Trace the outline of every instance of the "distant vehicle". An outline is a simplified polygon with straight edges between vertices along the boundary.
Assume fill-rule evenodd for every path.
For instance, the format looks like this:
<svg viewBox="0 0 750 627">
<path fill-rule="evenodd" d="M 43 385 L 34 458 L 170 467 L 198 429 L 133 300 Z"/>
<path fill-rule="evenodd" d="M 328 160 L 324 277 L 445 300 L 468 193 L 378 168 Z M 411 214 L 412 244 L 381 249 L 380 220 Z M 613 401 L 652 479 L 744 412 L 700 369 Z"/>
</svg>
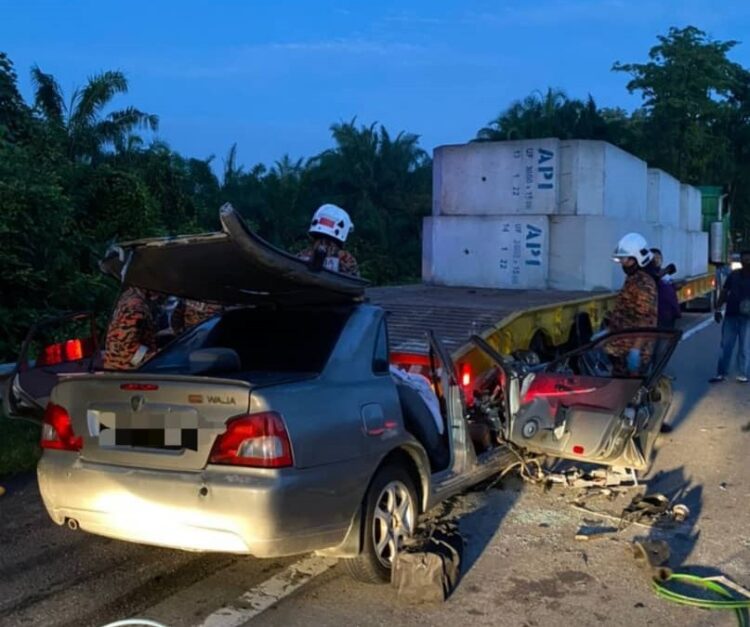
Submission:
<svg viewBox="0 0 750 627">
<path fill-rule="evenodd" d="M 314 551 L 344 558 L 353 577 L 372 582 L 388 580 L 392 562 L 404 539 L 414 532 L 419 515 L 443 499 L 491 477 L 518 458 L 507 448 L 610 466 L 644 469 L 649 465 L 655 439 L 671 402 L 671 389 L 661 374 L 679 339 L 679 331 L 637 330 L 609 335 L 544 365 L 531 353 L 508 359 L 477 336 L 473 339 L 491 364 L 474 385 L 466 386 L 439 338 L 428 331 L 429 354 L 390 353 L 386 311 L 363 301 L 365 281 L 326 270 L 314 272 L 303 262 L 272 247 L 250 232 L 230 206 L 222 208 L 223 233 L 125 243 L 103 266 L 125 284 L 194 299 L 239 305 L 185 332 L 134 372 L 102 371 L 94 335 L 41 347 L 33 329 L 6 384 L 3 402 L 8 415 L 42 422 L 42 456 L 38 468 L 39 489 L 50 517 L 58 524 L 122 540 L 194 551 L 215 551 L 271 557 Z M 441 430 L 421 396 L 389 374 L 391 365 L 422 370 L 432 384 L 444 421 Z M 645 362 L 637 373 L 620 371 L 617 356 L 624 345 L 640 346 Z M 73 320 L 88 325 L 88 317 L 78 314 Z"/>
</svg>

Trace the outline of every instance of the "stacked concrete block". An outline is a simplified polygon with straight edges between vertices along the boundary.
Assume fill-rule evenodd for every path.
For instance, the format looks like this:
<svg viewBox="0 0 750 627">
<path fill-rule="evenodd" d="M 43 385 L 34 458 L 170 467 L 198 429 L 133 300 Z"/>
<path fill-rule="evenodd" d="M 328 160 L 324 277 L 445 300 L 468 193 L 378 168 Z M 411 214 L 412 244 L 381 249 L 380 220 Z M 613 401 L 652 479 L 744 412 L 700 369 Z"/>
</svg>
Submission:
<svg viewBox="0 0 750 627">
<path fill-rule="evenodd" d="M 688 276 L 697 276 L 708 272 L 708 253 L 709 255 L 708 233 L 701 232 L 699 233 L 689 233 L 689 241 L 687 265 L 689 269 Z"/>
<path fill-rule="evenodd" d="M 677 271 L 676 278 L 689 276 L 690 272 L 690 268 L 687 262 L 688 256 L 688 251 L 691 244 L 690 234 L 683 230 L 675 227 L 658 225 L 652 227 L 651 232 L 650 246 L 658 248 L 662 251 L 665 266 L 671 263 L 675 264 Z"/>
<path fill-rule="evenodd" d="M 662 170 L 649 168 L 648 173 L 647 220 L 652 223 L 664 226 L 680 226 L 680 199 L 681 195 L 680 182 L 676 179 Z"/>
<path fill-rule="evenodd" d="M 622 284 L 624 275 L 620 266 L 612 260 L 612 256 L 620 237 L 627 231 L 628 225 L 625 220 L 600 216 L 590 216 L 584 219 L 576 216 L 552 216 L 550 223 L 549 288 L 564 290 L 609 290 L 618 289 Z"/>
<path fill-rule="evenodd" d="M 549 245 L 549 222 L 547 216 L 489 216 L 468 218 L 460 216 L 436 216 L 425 219 L 423 231 L 423 280 L 427 283 L 450 286 L 468 286 L 492 288 L 543 289 L 547 287 L 547 280 Z"/>
<path fill-rule="evenodd" d="M 702 198 L 700 190 L 692 186 L 683 184 L 680 187 L 680 221 L 679 225 L 682 230 L 692 232 L 700 232 L 702 229 Z"/>
<path fill-rule="evenodd" d="M 475 143 L 463 145 L 443 146 L 435 149 L 433 163 L 433 215 L 452 215 L 473 216 L 496 215 L 548 215 L 557 212 L 558 199 L 559 139 L 541 139 L 520 141 Z"/>
<path fill-rule="evenodd" d="M 676 264 L 680 278 L 706 272 L 707 236 L 699 232 L 702 226 L 700 191 L 657 169 L 649 169 L 645 162 L 603 141 L 542 139 L 518 141 L 477 143 L 436 148 L 433 163 L 433 216 L 424 220 L 423 280 L 442 285 L 529 289 L 616 290 L 623 284 L 622 268 L 611 260 L 617 241 L 627 232 L 641 232 L 651 247 L 662 248 L 665 262 Z"/>
<path fill-rule="evenodd" d="M 647 163 L 616 147 L 603 141 L 577 140 L 560 142 L 560 195 L 559 213 L 565 215 L 590 216 L 604 216 L 614 218 L 627 218 L 637 221 L 645 221 L 647 211 Z"/>
</svg>

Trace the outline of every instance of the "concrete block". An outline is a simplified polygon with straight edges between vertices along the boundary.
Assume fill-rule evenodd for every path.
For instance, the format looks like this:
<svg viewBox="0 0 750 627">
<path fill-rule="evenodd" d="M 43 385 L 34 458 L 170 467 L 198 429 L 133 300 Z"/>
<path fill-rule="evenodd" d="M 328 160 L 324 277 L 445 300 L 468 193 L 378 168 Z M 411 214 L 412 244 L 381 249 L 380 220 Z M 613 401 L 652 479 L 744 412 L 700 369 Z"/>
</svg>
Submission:
<svg viewBox="0 0 750 627">
<path fill-rule="evenodd" d="M 512 215 L 551 214 L 557 211 L 558 202 L 559 139 L 540 139 L 508 142 L 484 142 L 461 145 L 442 146 L 435 149 L 433 161 L 433 215 L 497 216 Z"/>
<path fill-rule="evenodd" d="M 680 187 L 680 228 L 686 231 L 699 232 L 702 230 L 702 199 L 700 190 L 690 185 L 682 184 Z"/>
<path fill-rule="evenodd" d="M 679 278 L 688 276 L 690 268 L 687 262 L 688 256 L 687 252 L 690 247 L 690 234 L 676 227 L 656 225 L 652 227 L 653 231 L 652 239 L 649 243 L 650 247 L 654 247 L 659 248 L 662 252 L 665 266 L 673 262 L 677 268 L 677 273 L 674 278 Z"/>
<path fill-rule="evenodd" d="M 689 269 L 687 276 L 697 276 L 708 272 L 709 238 L 708 233 L 702 232 L 693 232 L 688 234 L 690 243 L 688 253 L 687 265 Z"/>
<path fill-rule="evenodd" d="M 611 259 L 618 241 L 626 233 L 634 230 L 642 223 L 633 223 L 622 219 L 599 216 L 551 216 L 550 222 L 549 286 L 553 289 L 566 290 L 616 290 L 622 286 L 624 275 L 620 266 Z"/>
<path fill-rule="evenodd" d="M 545 289 L 547 285 L 549 242 L 549 222 L 546 216 L 514 216 L 435 216 L 425 218 L 423 228 L 423 282 L 437 285 L 524 289 Z"/>
<path fill-rule="evenodd" d="M 680 204 L 681 190 L 679 181 L 662 170 L 649 168 L 648 173 L 647 220 L 652 223 L 660 225 L 676 227 L 680 225 Z"/>
<path fill-rule="evenodd" d="M 561 141 L 560 148 L 560 215 L 585 215 L 635 219 L 642 222 L 646 219 L 647 199 L 647 163 L 607 142 L 587 140 Z"/>
</svg>

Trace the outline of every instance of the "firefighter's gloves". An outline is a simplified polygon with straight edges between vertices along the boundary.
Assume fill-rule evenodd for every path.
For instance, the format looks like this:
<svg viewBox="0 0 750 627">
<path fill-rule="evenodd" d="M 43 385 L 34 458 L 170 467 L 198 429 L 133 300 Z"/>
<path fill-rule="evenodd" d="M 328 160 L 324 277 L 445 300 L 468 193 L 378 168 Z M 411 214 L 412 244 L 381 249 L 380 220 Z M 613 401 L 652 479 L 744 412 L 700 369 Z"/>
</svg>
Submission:
<svg viewBox="0 0 750 627">
<path fill-rule="evenodd" d="M 723 315 L 721 311 L 718 310 L 714 312 L 714 318 L 717 323 L 721 323 L 723 319 Z"/>
<path fill-rule="evenodd" d="M 627 366 L 630 373 L 636 373 L 639 371 L 641 364 L 641 354 L 639 350 L 635 348 L 630 349 L 627 355 Z"/>
</svg>

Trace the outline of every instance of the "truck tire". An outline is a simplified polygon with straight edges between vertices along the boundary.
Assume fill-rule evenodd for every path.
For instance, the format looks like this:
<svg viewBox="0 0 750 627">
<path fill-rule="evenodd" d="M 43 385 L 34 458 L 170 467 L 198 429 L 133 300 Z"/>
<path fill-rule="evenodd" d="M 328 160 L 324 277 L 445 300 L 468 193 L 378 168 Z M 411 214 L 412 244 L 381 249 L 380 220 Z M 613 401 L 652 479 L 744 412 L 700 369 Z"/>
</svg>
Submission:
<svg viewBox="0 0 750 627">
<path fill-rule="evenodd" d="M 385 583 L 390 581 L 392 563 L 404 539 L 412 535 L 415 531 L 419 512 L 417 493 L 413 480 L 408 471 L 400 465 L 391 463 L 382 467 L 376 474 L 364 499 L 362 552 L 356 557 L 344 560 L 344 565 L 349 575 L 356 580 L 365 583 Z"/>
</svg>

